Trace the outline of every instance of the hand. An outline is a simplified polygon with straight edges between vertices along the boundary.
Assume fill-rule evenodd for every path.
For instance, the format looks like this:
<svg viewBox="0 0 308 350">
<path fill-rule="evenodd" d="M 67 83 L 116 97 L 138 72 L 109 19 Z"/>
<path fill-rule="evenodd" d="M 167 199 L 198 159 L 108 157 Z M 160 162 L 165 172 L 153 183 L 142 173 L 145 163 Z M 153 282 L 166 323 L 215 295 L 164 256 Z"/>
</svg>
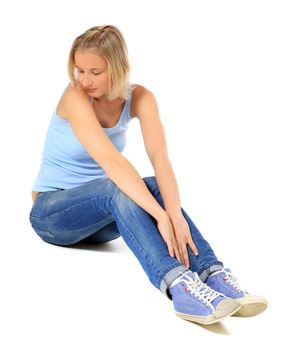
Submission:
<svg viewBox="0 0 308 350">
<path fill-rule="evenodd" d="M 181 262 L 181 258 L 178 247 L 175 237 L 172 224 L 169 217 L 167 213 L 166 213 L 158 219 L 157 220 L 157 227 L 164 241 L 166 242 L 170 256 L 174 257 L 175 254 L 177 258 Z"/>
<path fill-rule="evenodd" d="M 183 215 L 181 213 L 181 215 L 174 219 L 172 219 L 172 223 L 174 231 L 175 236 L 179 250 L 180 256 L 181 256 L 181 260 L 188 269 L 189 267 L 189 256 L 187 250 L 187 244 L 188 244 L 195 255 L 198 255 L 198 251 L 192 239 L 189 226 Z"/>
</svg>

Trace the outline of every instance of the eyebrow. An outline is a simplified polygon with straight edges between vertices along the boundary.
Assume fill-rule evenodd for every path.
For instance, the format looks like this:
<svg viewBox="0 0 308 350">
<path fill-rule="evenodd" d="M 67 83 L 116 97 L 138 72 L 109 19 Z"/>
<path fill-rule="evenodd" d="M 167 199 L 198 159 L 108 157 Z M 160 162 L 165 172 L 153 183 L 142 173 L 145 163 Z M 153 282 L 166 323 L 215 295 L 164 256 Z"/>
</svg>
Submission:
<svg viewBox="0 0 308 350">
<path fill-rule="evenodd" d="M 93 67 L 95 68 L 91 68 L 91 70 L 103 70 L 103 68 L 99 68 Z M 78 67 L 75 63 L 76 68 L 83 70 L 81 69 L 83 68 Z"/>
</svg>

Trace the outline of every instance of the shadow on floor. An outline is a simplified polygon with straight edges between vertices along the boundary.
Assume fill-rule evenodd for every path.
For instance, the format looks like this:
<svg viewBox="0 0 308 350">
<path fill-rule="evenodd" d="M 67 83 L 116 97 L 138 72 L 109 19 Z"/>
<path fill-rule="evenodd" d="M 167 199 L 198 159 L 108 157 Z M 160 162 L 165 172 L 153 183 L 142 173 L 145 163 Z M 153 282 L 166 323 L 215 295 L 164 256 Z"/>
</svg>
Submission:
<svg viewBox="0 0 308 350">
<path fill-rule="evenodd" d="M 72 245 L 56 245 L 63 248 L 65 248 L 87 250 L 92 251 L 96 251 L 108 253 L 129 253 L 129 250 L 122 239 L 115 239 L 115 240 L 103 243 L 99 242 L 89 241 L 81 241 Z"/>
<path fill-rule="evenodd" d="M 226 328 L 222 322 L 212 323 L 214 324 L 203 325 L 196 322 L 191 322 L 193 323 L 200 327 L 209 331 L 213 333 L 224 335 L 231 335 L 230 331 Z"/>
</svg>

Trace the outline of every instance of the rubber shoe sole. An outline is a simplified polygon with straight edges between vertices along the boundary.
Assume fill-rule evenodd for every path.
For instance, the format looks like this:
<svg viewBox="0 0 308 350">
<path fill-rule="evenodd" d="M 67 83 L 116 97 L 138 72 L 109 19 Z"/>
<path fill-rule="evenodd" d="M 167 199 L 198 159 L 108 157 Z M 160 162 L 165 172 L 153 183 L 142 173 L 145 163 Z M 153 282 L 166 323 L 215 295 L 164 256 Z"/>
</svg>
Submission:
<svg viewBox="0 0 308 350">
<path fill-rule="evenodd" d="M 227 298 L 220 302 L 218 305 L 215 313 L 211 315 L 207 316 L 199 316 L 187 314 L 176 312 L 176 315 L 181 318 L 190 321 L 196 322 L 202 324 L 211 324 L 222 321 L 224 319 L 232 315 L 238 311 L 239 311 L 242 306 L 240 303 L 232 299 Z"/>
<path fill-rule="evenodd" d="M 241 298 L 236 299 L 240 304 L 241 306 L 239 310 L 233 314 L 233 316 L 242 317 L 250 317 L 255 316 L 259 314 L 265 310 L 267 308 L 268 304 L 267 300 L 264 298 L 265 297 L 248 295 L 248 296 Z"/>
</svg>

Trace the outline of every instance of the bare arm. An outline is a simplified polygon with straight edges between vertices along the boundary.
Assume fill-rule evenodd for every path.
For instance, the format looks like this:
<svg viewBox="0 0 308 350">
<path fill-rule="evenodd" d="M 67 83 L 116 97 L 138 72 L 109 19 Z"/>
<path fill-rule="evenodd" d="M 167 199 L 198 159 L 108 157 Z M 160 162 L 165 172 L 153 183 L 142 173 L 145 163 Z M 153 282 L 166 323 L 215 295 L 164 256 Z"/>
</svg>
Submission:
<svg viewBox="0 0 308 350">
<path fill-rule="evenodd" d="M 65 114 L 76 136 L 91 156 L 104 170 L 108 176 L 125 194 L 157 220 L 161 219 L 167 215 L 166 213 L 149 191 L 143 180 L 132 165 L 114 146 L 101 127 L 95 115 L 95 113 L 86 93 L 80 88 L 76 88 L 70 87 L 65 94 L 64 99 L 64 106 Z"/>
<path fill-rule="evenodd" d="M 161 193 L 166 211 L 171 219 L 173 221 L 182 215 L 179 190 L 175 175 L 170 161 L 168 155 L 167 144 L 164 129 L 160 117 L 158 107 L 155 96 L 148 90 L 142 86 L 138 86 L 135 93 L 136 95 L 137 105 L 136 112 L 139 119 L 142 133 L 146 150 L 155 172 L 157 183 Z"/>
<path fill-rule="evenodd" d="M 138 96 L 137 114 L 139 117 L 140 123 L 146 149 L 147 153 L 155 171 L 156 180 L 163 200 L 165 209 L 169 216 L 173 226 L 176 239 L 178 244 L 180 255 L 180 260 L 189 268 L 189 258 L 187 250 L 187 244 L 191 247 L 192 251 L 197 255 L 198 251 L 193 241 L 190 233 L 190 229 L 185 219 L 181 210 L 181 206 L 179 190 L 176 178 L 170 161 L 168 155 L 167 144 L 164 129 L 160 117 L 158 108 L 155 97 L 150 91 L 140 86 Z"/>
<path fill-rule="evenodd" d="M 113 182 L 136 203 L 151 215 L 158 221 L 162 216 L 167 215 L 166 213 L 153 196 L 148 189 L 143 180 L 133 166 L 124 156 L 120 155 L 120 156 L 110 159 L 109 163 L 105 170 L 108 175 Z"/>
</svg>

